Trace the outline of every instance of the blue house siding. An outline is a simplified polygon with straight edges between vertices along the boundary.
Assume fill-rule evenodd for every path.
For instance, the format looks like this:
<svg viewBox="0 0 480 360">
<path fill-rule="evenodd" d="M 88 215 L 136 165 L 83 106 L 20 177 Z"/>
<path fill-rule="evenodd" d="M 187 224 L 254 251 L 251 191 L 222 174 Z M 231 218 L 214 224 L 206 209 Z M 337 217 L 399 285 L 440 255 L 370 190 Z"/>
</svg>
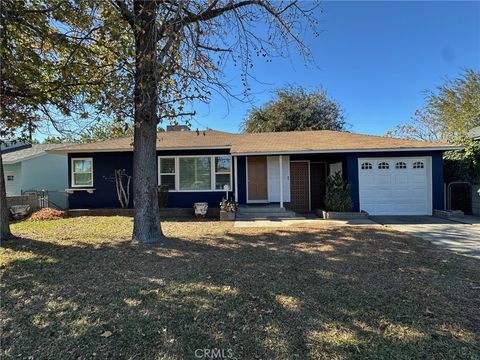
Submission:
<svg viewBox="0 0 480 360">
<path fill-rule="evenodd" d="M 71 158 L 93 158 L 93 167 L 94 171 L 93 178 L 95 191 L 91 195 L 85 191 L 77 191 L 69 195 L 69 207 L 73 209 L 78 208 L 94 208 L 119 207 L 114 181 L 107 179 L 112 177 L 115 169 L 125 169 L 128 175 L 133 175 L 133 152 L 106 152 L 104 153 L 73 153 L 68 156 L 68 174 L 69 188 L 71 184 Z M 334 163 L 342 161 L 344 178 L 351 184 L 351 194 L 355 211 L 359 211 L 358 158 L 395 157 L 428 156 L 432 157 L 432 201 L 433 209 L 442 209 L 444 204 L 443 181 L 443 164 L 441 151 L 400 151 L 392 152 L 351 153 L 335 154 L 306 154 L 290 155 L 291 160 L 323 161 L 327 163 Z M 203 191 L 199 192 L 170 192 L 168 207 L 192 207 L 194 202 L 208 202 L 210 207 L 216 207 L 225 195 L 224 191 Z M 238 184 L 233 183 L 233 187 L 238 186 L 238 197 L 237 201 L 241 204 L 245 204 L 247 196 L 246 191 L 247 180 L 246 175 L 246 156 L 237 156 Z M 200 150 L 157 151 L 157 156 L 214 155 L 229 155 L 229 149 L 198 149 Z M 129 207 L 133 207 L 133 191 L 131 187 L 131 197 Z M 233 172 L 231 177 L 235 182 L 235 176 Z M 234 190 L 229 195 L 233 196 Z"/>
<path fill-rule="evenodd" d="M 246 156 L 238 156 L 237 159 L 238 182 L 238 197 L 237 202 L 240 204 L 246 204 L 246 195 L 247 197 L 246 190 L 247 179 L 246 174 Z"/>
<path fill-rule="evenodd" d="M 396 152 L 380 152 L 358 153 L 330 154 L 298 154 L 289 156 L 291 160 L 305 160 L 323 162 L 330 164 L 342 161 L 343 176 L 351 185 L 350 193 L 353 201 L 353 211 L 360 211 L 359 196 L 358 167 L 358 158 L 365 158 L 392 157 L 404 157 L 427 156 L 431 157 L 432 175 L 432 203 L 433 209 L 443 209 L 444 203 L 443 180 L 443 163 L 441 151 L 400 151 Z M 237 167 L 239 179 L 238 200 L 240 204 L 246 204 L 246 156 L 238 157 Z"/>
<path fill-rule="evenodd" d="M 86 191 L 77 191 L 69 195 L 69 208 L 73 209 L 86 208 L 116 208 L 120 206 L 117 195 L 114 181 L 110 180 L 114 173 L 114 169 L 125 169 L 128 176 L 133 174 L 133 152 L 105 152 L 101 153 L 70 153 L 68 157 L 68 174 L 69 188 L 72 184 L 71 173 L 71 158 L 93 158 L 93 184 L 94 192 L 91 194 Z M 193 202 L 208 202 L 210 207 L 218 207 L 219 203 L 226 194 L 222 191 L 201 191 L 196 192 L 170 192 L 168 203 L 168 207 L 193 207 Z M 157 151 L 157 156 L 208 155 L 229 155 L 229 149 L 206 149 L 202 150 Z M 130 191 L 130 200 L 129 207 L 133 207 L 133 182 L 132 180 Z"/>
<path fill-rule="evenodd" d="M 360 211 L 359 196 L 358 167 L 358 158 L 364 158 L 393 157 L 403 157 L 430 156 L 432 159 L 431 163 L 432 169 L 432 203 L 433 209 L 443 209 L 444 203 L 443 180 L 443 166 L 442 153 L 441 151 L 425 152 L 410 151 L 404 152 L 399 151 L 397 152 L 381 152 L 359 153 L 352 153 L 346 154 L 345 160 L 343 164 L 343 169 L 344 177 L 351 185 L 350 193 L 353 201 L 353 211 Z"/>
<path fill-rule="evenodd" d="M 84 208 L 113 208 L 120 207 L 116 191 L 115 182 L 111 179 L 114 175 L 114 169 L 124 169 L 129 176 L 133 174 L 133 152 L 106 152 L 102 153 L 73 153 L 68 156 L 69 185 L 70 189 L 72 184 L 71 173 L 71 158 L 93 158 L 93 184 L 94 192 L 91 194 L 85 191 L 77 191 L 69 195 L 69 208 L 73 209 Z M 131 194 L 129 207 L 133 207 L 133 197 Z M 133 192 L 131 183 L 130 194 L 134 193 Z"/>
</svg>

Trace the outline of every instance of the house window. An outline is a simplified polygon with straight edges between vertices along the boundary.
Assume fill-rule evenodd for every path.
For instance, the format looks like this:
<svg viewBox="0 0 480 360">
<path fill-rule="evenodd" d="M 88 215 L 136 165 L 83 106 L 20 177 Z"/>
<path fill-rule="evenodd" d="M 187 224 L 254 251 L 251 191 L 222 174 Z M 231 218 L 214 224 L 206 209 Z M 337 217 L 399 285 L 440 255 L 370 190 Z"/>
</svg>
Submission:
<svg viewBox="0 0 480 360">
<path fill-rule="evenodd" d="M 407 167 L 406 163 L 404 162 L 397 162 L 395 166 L 396 169 L 406 169 Z"/>
<path fill-rule="evenodd" d="M 176 174 L 175 157 L 165 157 L 163 158 L 159 158 L 159 184 L 166 186 L 170 190 L 175 190 L 176 186 L 175 185 Z"/>
<path fill-rule="evenodd" d="M 380 162 L 378 165 L 378 169 L 389 169 L 389 164 L 386 162 Z"/>
<path fill-rule="evenodd" d="M 423 169 L 424 167 L 424 163 L 419 161 L 418 162 L 414 162 L 413 165 L 413 169 Z"/>
<path fill-rule="evenodd" d="M 361 169 L 366 170 L 372 169 L 373 167 L 371 163 L 367 162 L 366 163 L 362 163 L 361 165 Z"/>
<path fill-rule="evenodd" d="M 223 190 L 225 185 L 228 185 L 228 188 L 231 189 L 231 156 L 215 156 L 215 190 Z"/>
<path fill-rule="evenodd" d="M 93 158 L 72 158 L 72 187 L 93 186 Z"/>
<path fill-rule="evenodd" d="M 212 186 L 211 157 L 179 157 L 179 190 L 211 190 Z"/>
<path fill-rule="evenodd" d="M 14 175 L 7 175 L 6 177 L 6 181 L 8 181 L 13 182 L 15 179 Z"/>
</svg>

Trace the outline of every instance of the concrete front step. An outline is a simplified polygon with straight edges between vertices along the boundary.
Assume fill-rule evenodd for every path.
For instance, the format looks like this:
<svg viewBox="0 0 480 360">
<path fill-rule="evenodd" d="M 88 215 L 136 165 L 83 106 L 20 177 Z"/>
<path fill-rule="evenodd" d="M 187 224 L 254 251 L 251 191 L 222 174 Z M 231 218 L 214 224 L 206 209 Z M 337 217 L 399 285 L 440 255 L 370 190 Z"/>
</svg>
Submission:
<svg viewBox="0 0 480 360">
<path fill-rule="evenodd" d="M 307 220 L 307 218 L 302 216 L 285 217 L 281 216 L 270 216 L 258 217 L 254 217 L 240 216 L 242 217 L 237 216 L 236 218 L 235 216 L 235 221 L 254 221 L 265 220 L 272 221 L 293 220 Z"/>
<path fill-rule="evenodd" d="M 235 220 L 238 221 L 252 221 L 265 220 L 272 221 L 293 220 L 307 220 L 308 218 L 300 216 L 290 217 L 269 216 L 267 218 L 266 216 L 260 217 L 240 216 L 237 215 Z"/>
<path fill-rule="evenodd" d="M 288 212 L 285 208 L 281 208 L 277 206 L 276 207 L 270 206 L 239 206 L 238 209 L 238 213 L 246 213 L 244 214 L 251 213 L 263 213 L 282 214 Z"/>
<path fill-rule="evenodd" d="M 250 219 L 271 218 L 293 218 L 298 217 L 296 213 L 292 211 L 284 211 L 286 212 L 278 213 L 257 212 L 253 213 L 254 212 L 245 213 L 237 212 L 236 217 L 238 219 L 242 219 L 246 218 Z"/>
</svg>

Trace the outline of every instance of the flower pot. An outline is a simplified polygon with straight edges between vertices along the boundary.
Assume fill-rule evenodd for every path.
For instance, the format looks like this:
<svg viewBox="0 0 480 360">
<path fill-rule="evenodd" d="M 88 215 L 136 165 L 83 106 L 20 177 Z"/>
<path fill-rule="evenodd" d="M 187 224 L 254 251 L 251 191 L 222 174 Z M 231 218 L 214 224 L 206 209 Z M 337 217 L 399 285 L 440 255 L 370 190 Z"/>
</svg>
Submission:
<svg viewBox="0 0 480 360">
<path fill-rule="evenodd" d="M 317 210 L 317 213 L 320 217 L 320 212 L 321 212 L 323 219 L 336 220 L 343 220 L 362 219 L 366 219 L 370 216 L 369 215 L 368 213 L 364 211 L 358 212 L 338 212 L 321 210 Z"/>
<path fill-rule="evenodd" d="M 234 221 L 236 213 L 234 212 L 220 211 L 220 220 L 223 221 Z"/>
<path fill-rule="evenodd" d="M 194 212 L 196 217 L 205 217 L 207 213 L 208 209 L 208 203 L 204 202 L 200 202 L 198 203 L 194 203 Z"/>
</svg>

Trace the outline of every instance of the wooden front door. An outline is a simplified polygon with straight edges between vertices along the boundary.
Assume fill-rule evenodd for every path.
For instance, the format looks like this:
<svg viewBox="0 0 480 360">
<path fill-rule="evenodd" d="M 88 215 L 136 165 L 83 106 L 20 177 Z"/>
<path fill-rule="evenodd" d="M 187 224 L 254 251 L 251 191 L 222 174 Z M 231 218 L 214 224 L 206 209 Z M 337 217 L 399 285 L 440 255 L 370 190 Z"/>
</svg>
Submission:
<svg viewBox="0 0 480 360">
<path fill-rule="evenodd" d="M 306 161 L 290 161 L 290 179 L 291 197 L 290 208 L 294 211 L 302 213 L 310 212 L 309 170 L 309 163 Z"/>
<path fill-rule="evenodd" d="M 247 157 L 248 169 L 248 201 L 268 201 L 267 169 L 267 160 L 266 156 L 257 156 L 253 157 Z"/>
<path fill-rule="evenodd" d="M 312 211 L 319 209 L 324 209 L 324 200 L 326 192 L 326 174 L 327 176 L 326 167 L 326 163 L 314 162 L 310 162 L 310 178 L 311 200 L 311 207 Z"/>
</svg>

